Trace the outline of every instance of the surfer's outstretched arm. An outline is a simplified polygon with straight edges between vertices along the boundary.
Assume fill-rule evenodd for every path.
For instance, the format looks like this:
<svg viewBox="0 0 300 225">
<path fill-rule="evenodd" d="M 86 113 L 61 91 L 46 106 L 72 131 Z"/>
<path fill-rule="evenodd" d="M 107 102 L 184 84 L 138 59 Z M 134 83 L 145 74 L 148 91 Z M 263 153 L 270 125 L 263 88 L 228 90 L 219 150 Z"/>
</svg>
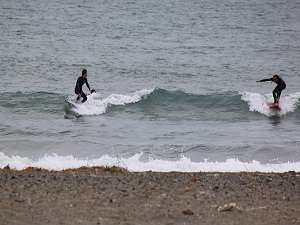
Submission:
<svg viewBox="0 0 300 225">
<path fill-rule="evenodd" d="M 263 79 L 255 82 L 260 82 L 273 81 L 273 79 L 271 78 L 267 79 Z"/>
</svg>

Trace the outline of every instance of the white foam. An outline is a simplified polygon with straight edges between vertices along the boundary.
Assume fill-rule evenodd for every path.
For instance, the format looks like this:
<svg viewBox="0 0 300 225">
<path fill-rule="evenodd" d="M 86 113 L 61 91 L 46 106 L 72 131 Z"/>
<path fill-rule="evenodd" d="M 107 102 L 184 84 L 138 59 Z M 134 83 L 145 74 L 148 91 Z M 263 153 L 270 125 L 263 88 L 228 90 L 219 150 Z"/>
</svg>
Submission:
<svg viewBox="0 0 300 225">
<path fill-rule="evenodd" d="M 300 162 L 290 162 L 274 164 L 263 164 L 257 161 L 247 162 L 242 162 L 237 159 L 228 159 L 223 162 L 210 162 L 206 161 L 200 162 L 192 162 L 189 158 L 183 157 L 176 161 L 172 161 L 153 159 L 145 162 L 141 160 L 142 156 L 142 153 L 137 154 L 129 158 L 119 158 L 106 155 L 96 159 L 78 159 L 72 156 L 59 156 L 55 154 L 50 155 L 46 155 L 37 160 L 33 160 L 27 157 L 13 156 L 8 156 L 1 152 L 0 153 L 0 169 L 8 165 L 12 168 L 19 170 L 29 167 L 36 167 L 51 170 L 61 170 L 71 168 L 78 168 L 82 166 L 120 166 L 126 168 L 130 171 L 140 172 L 145 171 L 170 172 L 170 171 L 191 172 L 240 172 L 242 171 L 253 172 L 257 171 L 262 172 L 284 172 L 293 171 L 300 172 Z"/>
<path fill-rule="evenodd" d="M 110 105 L 123 105 L 135 103 L 140 101 L 143 97 L 148 95 L 152 93 L 155 89 L 142 89 L 144 90 L 137 91 L 130 95 L 112 94 L 106 98 L 101 99 L 100 95 L 96 93 L 94 93 L 88 96 L 88 100 L 83 104 L 76 104 L 76 106 L 72 110 L 76 113 L 80 115 L 99 115 L 105 113 Z"/>
<path fill-rule="evenodd" d="M 300 98 L 300 92 L 295 93 L 280 97 L 280 106 L 281 110 L 279 112 L 275 112 L 269 108 L 268 104 L 272 103 L 273 102 L 273 98 L 272 94 L 268 94 L 264 95 L 258 93 L 244 92 L 240 94 L 242 95 L 241 99 L 247 102 L 249 106 L 249 110 L 251 111 L 255 111 L 263 114 L 267 116 L 271 116 L 275 114 L 281 116 L 287 114 L 287 113 L 295 111 Z"/>
</svg>

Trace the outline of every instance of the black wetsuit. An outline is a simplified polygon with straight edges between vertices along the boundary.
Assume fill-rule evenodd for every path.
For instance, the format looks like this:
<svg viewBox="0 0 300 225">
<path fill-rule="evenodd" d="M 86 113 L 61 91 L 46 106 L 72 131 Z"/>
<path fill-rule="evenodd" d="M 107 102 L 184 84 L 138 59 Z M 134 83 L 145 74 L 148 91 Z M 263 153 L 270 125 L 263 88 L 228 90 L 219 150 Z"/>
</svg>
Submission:
<svg viewBox="0 0 300 225">
<path fill-rule="evenodd" d="M 277 79 L 272 78 L 260 80 L 259 82 L 272 81 L 276 83 L 277 85 L 273 91 L 273 93 L 274 103 L 278 103 L 279 101 L 282 90 L 284 90 L 286 88 L 286 84 L 283 80 L 283 79 L 278 76 Z"/>
<path fill-rule="evenodd" d="M 77 80 L 75 88 L 75 93 L 78 95 L 77 100 L 79 100 L 81 96 L 83 98 L 82 103 L 86 101 L 87 99 L 86 94 L 82 91 L 82 87 L 85 83 L 90 91 L 90 87 L 86 78 L 83 78 L 81 75 Z"/>
</svg>

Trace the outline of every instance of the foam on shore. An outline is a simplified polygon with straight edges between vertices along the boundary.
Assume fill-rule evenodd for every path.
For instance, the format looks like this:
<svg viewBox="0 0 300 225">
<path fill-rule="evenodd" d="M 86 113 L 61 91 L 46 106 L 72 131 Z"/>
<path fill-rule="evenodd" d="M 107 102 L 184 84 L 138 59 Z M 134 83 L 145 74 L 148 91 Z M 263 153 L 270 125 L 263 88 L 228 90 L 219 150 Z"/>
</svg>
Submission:
<svg viewBox="0 0 300 225">
<path fill-rule="evenodd" d="M 84 166 L 92 167 L 93 166 L 118 166 L 126 168 L 130 171 L 137 172 L 147 171 L 166 172 L 174 171 L 183 172 L 257 172 L 279 172 L 279 173 L 291 171 L 300 172 L 300 162 L 289 162 L 274 164 L 269 163 L 263 164 L 257 161 L 246 162 L 242 162 L 237 159 L 232 158 L 222 162 L 212 162 L 208 161 L 198 162 L 193 162 L 190 158 L 183 157 L 175 161 L 170 161 L 158 159 L 154 159 L 146 161 L 141 161 L 142 153 L 137 154 L 129 158 L 118 158 L 105 155 L 95 159 L 79 159 L 71 155 L 67 156 L 60 156 L 55 154 L 43 156 L 36 161 L 26 157 L 16 156 L 8 156 L 1 152 L 0 153 L 0 168 L 3 168 L 8 165 L 14 169 L 21 170 L 30 167 L 34 167 L 58 171 L 66 169 L 75 169 Z"/>
</svg>

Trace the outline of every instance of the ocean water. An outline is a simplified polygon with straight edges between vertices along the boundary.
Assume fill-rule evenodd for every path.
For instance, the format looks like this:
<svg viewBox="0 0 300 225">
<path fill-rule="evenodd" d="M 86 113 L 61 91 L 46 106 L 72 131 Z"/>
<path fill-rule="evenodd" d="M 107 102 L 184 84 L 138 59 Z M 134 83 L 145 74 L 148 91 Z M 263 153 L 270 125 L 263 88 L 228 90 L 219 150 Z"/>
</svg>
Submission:
<svg viewBox="0 0 300 225">
<path fill-rule="evenodd" d="M 17 169 L 33 166 L 57 170 L 83 166 L 112 165 L 123 166 L 132 171 L 269 171 L 281 172 L 293 170 L 300 171 L 300 21 L 300 2 L 292 0 L 230 0 L 226 1 L 194 0 L 126 0 L 122 1 L 104 0 L 8 1 L 0 0 L 0 60 L 1 64 L 0 107 L 0 168 L 9 165 Z M 88 96 L 87 103 L 75 107 L 65 102 L 74 99 L 74 85 L 83 68 L 87 68 L 89 84 L 98 92 Z M 287 89 L 282 92 L 281 111 L 271 111 L 268 106 L 272 99 L 274 84 L 254 82 L 268 77 L 277 72 L 287 83 Z"/>
</svg>

